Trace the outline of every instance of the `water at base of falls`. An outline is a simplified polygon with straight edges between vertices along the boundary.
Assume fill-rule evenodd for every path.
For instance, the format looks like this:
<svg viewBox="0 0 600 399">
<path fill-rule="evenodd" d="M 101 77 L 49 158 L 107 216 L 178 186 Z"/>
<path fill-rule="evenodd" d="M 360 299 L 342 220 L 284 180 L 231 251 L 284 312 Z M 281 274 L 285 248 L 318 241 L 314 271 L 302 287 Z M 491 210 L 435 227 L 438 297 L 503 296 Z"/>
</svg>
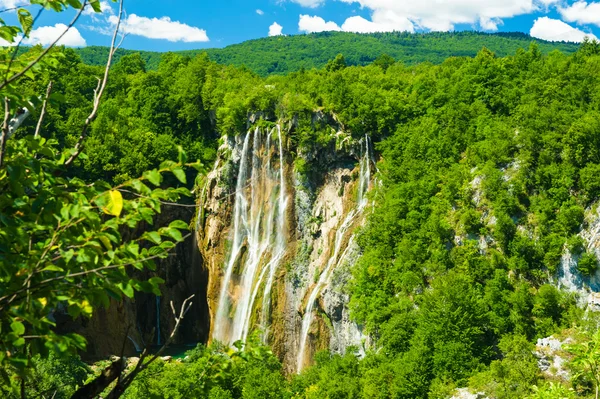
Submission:
<svg viewBox="0 0 600 399">
<path fill-rule="evenodd" d="M 368 136 L 365 136 L 363 143 L 363 155 L 360 162 L 359 182 L 357 203 L 356 207 L 349 212 L 336 231 L 333 252 L 325 268 L 321 274 L 317 283 L 312 288 L 303 316 L 299 347 L 297 355 L 297 372 L 300 373 L 304 367 L 307 360 L 306 352 L 310 327 L 314 319 L 314 308 L 318 298 L 322 291 L 330 282 L 331 275 L 338 265 L 341 264 L 345 256 L 346 251 L 342 251 L 342 246 L 344 238 L 356 220 L 362 213 L 368 202 L 366 196 L 369 188 L 371 177 L 371 150 Z"/>
<path fill-rule="evenodd" d="M 260 314 L 260 330 L 267 331 L 271 292 L 277 269 L 285 254 L 286 242 L 286 213 L 288 196 L 286 191 L 281 130 L 277 127 L 266 133 L 258 128 L 246 134 L 242 146 L 235 195 L 233 214 L 231 246 L 224 272 L 215 320 L 213 339 L 229 344 L 240 340 L 245 341 L 252 327 L 255 304 L 261 289 L 263 293 Z"/>
</svg>

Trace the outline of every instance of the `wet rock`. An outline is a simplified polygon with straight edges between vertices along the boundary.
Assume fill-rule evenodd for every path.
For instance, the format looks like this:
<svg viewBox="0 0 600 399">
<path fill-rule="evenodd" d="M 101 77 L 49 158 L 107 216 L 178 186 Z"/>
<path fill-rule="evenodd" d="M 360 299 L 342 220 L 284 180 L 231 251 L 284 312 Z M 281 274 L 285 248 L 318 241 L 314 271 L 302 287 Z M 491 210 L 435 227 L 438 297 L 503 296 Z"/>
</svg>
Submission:
<svg viewBox="0 0 600 399">
<path fill-rule="evenodd" d="M 456 390 L 454 394 L 450 399 L 489 399 L 484 395 L 486 394 L 480 392 L 476 393 L 472 393 L 468 388 L 461 388 Z"/>
</svg>

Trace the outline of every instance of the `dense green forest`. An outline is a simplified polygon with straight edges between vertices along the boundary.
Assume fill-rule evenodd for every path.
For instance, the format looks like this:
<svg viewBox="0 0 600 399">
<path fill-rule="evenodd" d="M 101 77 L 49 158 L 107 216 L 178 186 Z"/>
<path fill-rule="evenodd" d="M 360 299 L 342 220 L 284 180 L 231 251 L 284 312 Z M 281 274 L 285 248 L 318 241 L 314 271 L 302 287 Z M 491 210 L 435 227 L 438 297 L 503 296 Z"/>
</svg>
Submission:
<svg viewBox="0 0 600 399">
<path fill-rule="evenodd" d="M 101 48 L 47 50 L 34 47 L 13 58 L 12 49 L 1 49 L 0 56 L 6 75 L 0 87 L 5 109 L 0 148 L 0 396 L 70 398 L 80 387 L 93 385 L 118 368 L 111 385 L 79 397 L 172 398 L 431 398 L 451 398 L 458 388 L 468 388 L 490 398 L 564 399 L 598 397 L 600 382 L 600 338 L 598 313 L 581 305 L 587 300 L 556 285 L 565 252 L 577 257 L 578 275 L 589 278 L 598 272 L 598 258 L 581 233 L 597 221 L 600 192 L 600 44 L 531 43 L 531 37 L 519 34 L 437 33 L 418 35 L 392 33 L 363 35 L 324 33 L 315 35 L 268 38 L 210 52 L 153 54 L 121 51 L 110 71 L 102 67 L 108 52 Z M 77 355 L 86 349 L 86 341 L 76 334 L 57 334 L 53 318 L 59 309 L 73 318 L 90 317 L 102 306 L 133 297 L 137 290 L 159 296 L 162 279 L 137 280 L 130 269 L 155 270 L 154 258 L 167 258 L 189 226 L 181 220 L 154 227 L 154 218 L 165 204 L 194 207 L 193 199 L 224 138 L 246 133 L 249 115 L 260 113 L 272 122 L 294 120 L 293 128 L 284 131 L 289 154 L 314 153 L 331 148 L 336 133 L 315 122 L 314 113 L 330 116 L 355 138 L 369 136 L 374 143 L 378 186 L 369 194 L 375 205 L 357 235 L 361 256 L 353 267 L 349 290 L 351 314 L 372 340 L 363 357 L 352 349 L 344 356 L 318 352 L 314 365 L 295 375 L 285 375 L 280 359 L 256 336 L 230 349 L 217 342 L 188 351 L 181 359 L 156 357 L 98 362 L 90 366 Z M 566 378 L 542 372 L 535 350 L 536 340 L 551 336 L 563 339 L 562 363 L 547 368 L 566 372 Z M 295 172 L 301 181 L 321 172 L 318 163 L 295 162 Z M 24 10 L 18 23 L 29 33 L 34 18 Z M 60 11 L 68 5 L 84 6 L 73 0 L 56 0 L 49 5 Z M 14 39 L 20 31 L 1 26 L 2 36 Z M 173 307 L 177 327 L 187 312 L 185 301 L 179 314 Z M 31 110 L 35 117 L 16 122 Z M 99 1 L 90 4 L 99 13 Z"/>
<path fill-rule="evenodd" d="M 353 316 L 375 340 L 365 358 L 319 354 L 315 365 L 297 376 L 283 376 L 280 363 L 265 347 L 251 342 L 242 353 L 219 347 L 197 348 L 182 362 L 156 362 L 136 379 L 124 397 L 292 398 L 447 398 L 456 387 L 471 387 L 495 398 L 561 398 L 593 396 L 596 374 L 589 371 L 596 352 L 573 346 L 573 380 L 546 381 L 532 352 L 536 339 L 570 331 L 581 341 L 598 345 L 593 314 L 584 317 L 575 297 L 552 284 L 565 246 L 583 256 L 587 253 L 579 235 L 586 209 L 597 202 L 600 191 L 600 45 L 585 41 L 573 55 L 556 51 L 544 55 L 538 43 L 503 58 L 484 48 L 474 57 L 450 57 L 439 65 L 378 62 L 365 66 L 349 66 L 341 55 L 322 68 L 263 78 L 249 69 L 213 63 L 207 55 L 164 54 L 156 70 L 150 70 L 140 54 L 124 55 L 114 67 L 104 100 L 75 175 L 87 181 L 102 180 L 119 183 L 158 166 L 164 159 L 177 158 L 177 144 L 187 148 L 188 156 L 208 164 L 214 159 L 219 135 L 244 133 L 248 113 L 260 110 L 280 118 L 297 117 L 307 122 L 290 137 L 295 149 L 320 149 L 331 139 L 329 133 L 309 128 L 314 110 L 335 114 L 349 132 L 359 137 L 367 133 L 375 140 L 381 186 L 372 195 L 377 204 L 359 236 L 363 256 L 354 268 L 350 294 Z M 35 81 L 23 81 L 21 90 L 39 93 L 51 79 L 65 98 L 50 108 L 43 129 L 60 147 L 74 144 L 73 124 L 89 111 L 99 67 L 86 65 L 73 50 L 63 49 L 60 64 Z M 36 371 L 28 377 L 26 387 L 32 394 L 55 389 L 65 398 L 94 372 L 75 358 L 68 359 L 32 359 Z M 588 253 L 589 262 L 582 262 L 581 273 L 594 274 L 598 260 Z M 29 121 L 19 135 L 24 138 L 35 126 Z"/>
<path fill-rule="evenodd" d="M 348 65 L 368 65 L 380 56 L 385 54 L 407 65 L 413 65 L 424 62 L 439 64 L 449 57 L 474 57 L 482 47 L 488 48 L 498 56 L 514 55 L 518 48 L 526 48 L 532 41 L 536 41 L 541 52 L 546 54 L 556 49 L 568 55 L 577 49 L 577 44 L 561 42 L 548 42 L 533 38 L 527 34 L 519 33 L 447 32 L 420 33 L 416 34 L 403 32 L 363 34 L 340 32 L 324 32 L 304 35 L 270 37 L 247 41 L 220 49 L 212 49 L 177 52 L 181 55 L 193 56 L 206 52 L 212 61 L 226 65 L 245 66 L 263 77 L 272 74 L 285 74 L 303 69 L 322 68 L 339 53 L 344 54 Z M 75 50 L 84 62 L 93 65 L 103 65 L 106 59 L 108 48 L 91 46 Z M 140 53 L 149 70 L 157 70 L 160 61 L 161 53 L 141 51 Z M 137 51 L 119 49 L 115 59 Z"/>
</svg>

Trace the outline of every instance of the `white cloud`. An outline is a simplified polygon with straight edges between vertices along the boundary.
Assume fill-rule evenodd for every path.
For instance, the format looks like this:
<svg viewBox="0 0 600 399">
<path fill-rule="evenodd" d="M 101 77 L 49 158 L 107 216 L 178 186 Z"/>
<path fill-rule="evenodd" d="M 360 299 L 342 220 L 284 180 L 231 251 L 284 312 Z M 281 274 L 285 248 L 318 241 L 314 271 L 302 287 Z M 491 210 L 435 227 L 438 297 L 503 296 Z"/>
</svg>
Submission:
<svg viewBox="0 0 600 399">
<path fill-rule="evenodd" d="M 463 24 L 478 25 L 485 30 L 496 30 L 502 19 L 533 12 L 539 8 L 540 4 L 549 4 L 556 0 L 448 0 L 444 1 L 434 0 L 339 0 L 351 4 L 356 3 L 365 8 L 369 9 L 374 12 L 393 12 L 398 16 L 410 20 L 412 24 L 424 29 L 439 31 L 453 30 L 456 24 Z"/>
<path fill-rule="evenodd" d="M 135 14 L 130 14 L 126 19 L 122 21 L 123 30 L 128 34 L 140 36 L 152 39 L 162 39 L 174 42 L 208 42 L 209 40 L 205 30 L 182 23 L 178 21 L 172 21 L 169 17 L 153 18 L 142 17 Z M 117 16 L 112 16 L 108 19 L 113 26 L 117 24 Z"/>
<path fill-rule="evenodd" d="M 262 16 L 263 14 L 264 16 L 264 11 L 260 10 L 262 9 L 257 9 L 256 12 L 257 14 Z"/>
<path fill-rule="evenodd" d="M 584 32 L 569 25 L 562 21 L 545 17 L 540 17 L 535 21 L 533 26 L 530 31 L 530 35 L 537 38 L 550 41 L 558 41 L 581 42 L 586 36 L 592 39 L 596 38 L 593 34 L 589 34 Z"/>
<path fill-rule="evenodd" d="M 342 30 L 350 32 L 364 33 L 396 31 L 403 31 L 414 32 L 414 25 L 408 18 L 399 15 L 393 11 L 377 10 L 372 14 L 371 21 L 359 16 L 349 17 L 342 26 Z"/>
<path fill-rule="evenodd" d="M 59 23 L 53 26 L 45 26 L 37 28 L 31 31 L 29 37 L 22 42 L 27 45 L 37 45 L 48 46 L 54 42 L 67 28 L 66 24 Z M 72 27 L 61 39 L 57 44 L 69 47 L 86 47 L 86 42 L 76 27 Z M 13 46 L 20 41 L 21 37 L 17 37 L 15 43 L 10 44 L 4 40 L 0 40 L 0 46 L 12 45 Z"/>
<path fill-rule="evenodd" d="M 0 11 L 6 9 L 14 8 L 19 6 L 28 5 L 30 1 L 22 0 L 0 0 Z"/>
<path fill-rule="evenodd" d="M 275 22 L 269 27 L 269 31 L 268 35 L 271 36 L 277 36 L 282 35 L 282 31 L 283 27 L 276 22 Z"/>
<path fill-rule="evenodd" d="M 291 0 L 291 1 L 300 5 L 304 7 L 312 8 L 316 8 L 323 4 L 326 0 Z"/>
<path fill-rule="evenodd" d="M 483 30 L 490 31 L 497 31 L 498 29 L 498 25 L 502 25 L 503 23 L 502 19 L 496 18 L 480 17 L 479 24 L 479 25 Z"/>
<path fill-rule="evenodd" d="M 588 3 L 584 1 L 577 1 L 577 2 L 567 7 L 558 7 L 558 10 L 564 20 L 581 24 L 594 24 L 600 27 L 600 2 L 594 2 Z"/>
<path fill-rule="evenodd" d="M 327 31 L 341 31 L 341 29 L 336 23 L 332 22 L 326 22 L 323 18 L 316 16 L 300 15 L 299 23 L 298 27 L 301 32 L 312 33 Z"/>
<path fill-rule="evenodd" d="M 563 1 L 561 0 L 538 0 L 538 2 L 542 5 L 546 6 L 547 7 L 551 5 L 560 3 Z"/>
<path fill-rule="evenodd" d="M 394 31 L 403 31 L 414 32 L 414 26 L 410 20 L 391 11 L 378 10 L 373 13 L 371 21 L 359 16 L 354 16 L 347 19 L 340 28 L 335 22 L 325 20 L 318 16 L 300 15 L 299 28 L 300 32 L 313 33 L 328 31 L 341 31 L 361 33 L 383 32 Z"/>
</svg>

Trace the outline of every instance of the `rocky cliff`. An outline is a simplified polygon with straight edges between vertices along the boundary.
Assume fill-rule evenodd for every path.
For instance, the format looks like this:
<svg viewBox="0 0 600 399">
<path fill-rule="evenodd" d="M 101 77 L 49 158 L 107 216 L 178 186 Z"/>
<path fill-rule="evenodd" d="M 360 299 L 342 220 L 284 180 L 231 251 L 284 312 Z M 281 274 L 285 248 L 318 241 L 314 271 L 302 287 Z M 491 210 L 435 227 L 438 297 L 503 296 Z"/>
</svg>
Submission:
<svg viewBox="0 0 600 399">
<path fill-rule="evenodd" d="M 329 118 L 330 139 L 317 151 L 300 148 L 291 141 L 297 127 L 295 122 L 259 123 L 249 128 L 248 132 L 223 138 L 216 163 L 201 194 L 197 225 L 197 238 L 200 251 L 209 274 L 207 299 L 211 320 L 211 338 L 229 343 L 247 340 L 255 333 L 257 338 L 269 343 L 282 360 L 288 372 L 297 371 L 309 363 L 315 351 L 326 348 L 341 354 L 350 345 L 361 347 L 364 343 L 360 328 L 350 321 L 347 307 L 348 297 L 345 288 L 348 278 L 348 266 L 359 255 L 353 237 L 368 210 L 366 195 L 371 185 L 373 158 L 369 137 L 354 138 Z M 313 119 L 324 119 L 324 115 L 316 115 Z"/>
</svg>

